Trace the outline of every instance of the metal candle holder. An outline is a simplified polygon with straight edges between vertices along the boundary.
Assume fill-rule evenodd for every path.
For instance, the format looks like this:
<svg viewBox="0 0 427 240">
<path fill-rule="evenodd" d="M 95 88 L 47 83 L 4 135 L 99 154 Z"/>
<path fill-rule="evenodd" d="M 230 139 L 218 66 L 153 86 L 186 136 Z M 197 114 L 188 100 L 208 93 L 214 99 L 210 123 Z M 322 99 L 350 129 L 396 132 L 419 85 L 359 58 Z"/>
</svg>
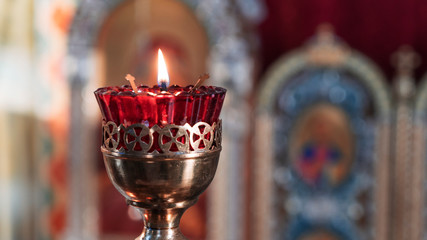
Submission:
<svg viewBox="0 0 427 240">
<path fill-rule="evenodd" d="M 137 240 L 186 240 L 179 228 L 180 219 L 185 210 L 196 203 L 200 194 L 206 189 L 211 182 L 215 174 L 221 149 L 221 121 L 211 124 L 199 122 L 192 126 L 188 124 L 182 125 L 169 124 L 164 126 L 155 125 L 150 128 L 142 124 L 134 124 L 126 127 L 122 123 L 118 126 L 113 122 L 103 122 L 103 144 L 101 148 L 104 158 L 104 162 L 110 179 L 118 191 L 125 197 L 128 204 L 139 209 L 142 214 L 144 223 L 144 230 Z"/>
</svg>

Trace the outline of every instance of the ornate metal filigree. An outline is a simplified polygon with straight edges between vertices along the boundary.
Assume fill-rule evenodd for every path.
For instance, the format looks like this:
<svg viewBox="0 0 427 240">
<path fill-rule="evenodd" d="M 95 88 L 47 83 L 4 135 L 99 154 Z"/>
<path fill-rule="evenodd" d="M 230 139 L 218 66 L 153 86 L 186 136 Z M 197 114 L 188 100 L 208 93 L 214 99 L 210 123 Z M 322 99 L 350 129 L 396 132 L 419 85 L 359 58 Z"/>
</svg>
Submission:
<svg viewBox="0 0 427 240">
<path fill-rule="evenodd" d="M 134 124 L 129 126 L 119 125 L 111 121 L 107 122 L 103 122 L 103 147 L 107 150 L 111 152 L 127 153 L 158 154 L 204 152 L 214 150 L 221 148 L 221 120 L 211 125 L 204 122 L 199 122 L 192 126 L 190 124 L 180 125 L 170 124 L 163 126 L 154 125 L 150 128 L 143 124 Z"/>
<path fill-rule="evenodd" d="M 115 123 L 110 121 L 109 123 L 103 124 L 103 137 L 104 147 L 109 150 L 112 151 L 118 147 L 119 143 L 120 136 L 120 132 L 119 129 Z"/>
<path fill-rule="evenodd" d="M 126 149 L 134 151 L 136 148 L 137 144 L 140 146 L 142 151 L 149 151 L 153 144 L 153 138 L 152 133 L 148 127 L 142 124 L 134 124 L 130 126 L 123 132 L 125 132 L 124 137 L 123 139 L 126 147 Z M 144 137 L 148 137 L 148 141 L 144 141 Z M 133 136 L 133 140 L 129 139 Z M 140 131 L 139 132 L 136 130 L 140 129 Z"/>
</svg>

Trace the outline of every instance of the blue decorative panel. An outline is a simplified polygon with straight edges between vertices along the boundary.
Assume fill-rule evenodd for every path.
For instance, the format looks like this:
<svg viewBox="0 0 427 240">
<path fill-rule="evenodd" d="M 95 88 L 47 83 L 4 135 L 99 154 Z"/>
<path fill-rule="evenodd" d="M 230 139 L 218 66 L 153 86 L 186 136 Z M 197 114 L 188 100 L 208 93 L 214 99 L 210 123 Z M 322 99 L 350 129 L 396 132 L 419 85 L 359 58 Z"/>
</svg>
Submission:
<svg viewBox="0 0 427 240">
<path fill-rule="evenodd" d="M 375 158 L 374 154 L 375 134 L 374 108 L 370 94 L 364 85 L 348 72 L 337 69 L 325 68 L 311 68 L 299 73 L 286 82 L 279 93 L 274 111 L 275 132 L 274 141 L 275 163 L 274 178 L 276 195 L 274 202 L 278 221 L 273 229 L 278 229 L 276 239 L 299 240 L 350 240 L 373 239 L 373 217 L 374 211 L 373 188 L 375 181 L 373 170 Z"/>
</svg>

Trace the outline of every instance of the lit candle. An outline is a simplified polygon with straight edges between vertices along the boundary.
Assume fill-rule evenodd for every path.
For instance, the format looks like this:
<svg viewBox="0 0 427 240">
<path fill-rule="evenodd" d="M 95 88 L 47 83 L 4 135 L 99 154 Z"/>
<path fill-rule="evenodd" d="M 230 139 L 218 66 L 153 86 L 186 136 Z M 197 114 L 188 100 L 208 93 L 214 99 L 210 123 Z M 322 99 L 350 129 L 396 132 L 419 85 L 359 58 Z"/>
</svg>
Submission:
<svg viewBox="0 0 427 240">
<path fill-rule="evenodd" d="M 157 83 L 161 90 L 156 99 L 158 117 L 161 125 L 166 125 L 166 124 L 174 122 L 173 117 L 174 119 L 174 109 L 175 99 L 174 94 L 168 93 L 169 80 L 169 76 L 167 70 L 166 63 L 162 52 L 159 48 L 158 53 L 158 72 Z"/>
<path fill-rule="evenodd" d="M 157 80 L 158 84 L 163 91 L 166 91 L 168 86 L 169 86 L 169 77 L 166 65 L 162 51 L 159 48 L 158 53 L 158 78 Z"/>
<path fill-rule="evenodd" d="M 100 106 L 103 119 L 106 122 L 114 122 L 118 127 L 121 123 L 124 127 L 139 123 L 149 127 L 156 125 L 162 127 L 168 124 L 183 125 L 187 123 L 192 126 L 199 122 L 204 122 L 211 124 L 218 122 L 219 116 L 225 96 L 226 91 L 224 88 L 212 86 L 200 86 L 203 81 L 209 76 L 204 74 L 198 81 L 199 86 L 191 86 L 183 87 L 175 85 L 169 86 L 169 78 L 165 60 L 161 51 L 159 49 L 158 66 L 158 85 L 150 88 L 142 85 L 136 86 L 134 77 L 127 75 L 126 79 L 130 82 L 130 86 L 128 85 L 100 88 L 94 92 Z"/>
</svg>

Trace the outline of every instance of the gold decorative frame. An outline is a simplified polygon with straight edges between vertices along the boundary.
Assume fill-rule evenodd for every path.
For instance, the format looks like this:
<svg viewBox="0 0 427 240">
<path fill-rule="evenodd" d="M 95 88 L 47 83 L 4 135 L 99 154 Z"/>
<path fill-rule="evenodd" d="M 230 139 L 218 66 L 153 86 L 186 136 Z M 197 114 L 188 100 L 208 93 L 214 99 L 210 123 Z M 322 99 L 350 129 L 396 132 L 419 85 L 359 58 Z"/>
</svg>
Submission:
<svg viewBox="0 0 427 240">
<path fill-rule="evenodd" d="M 272 232 L 274 224 L 272 220 L 276 213 L 272 210 L 273 202 L 272 196 L 273 192 L 273 158 L 272 137 L 274 132 L 272 128 L 274 119 L 273 118 L 274 101 L 278 96 L 278 89 L 289 81 L 294 75 L 307 68 L 318 67 L 344 69 L 356 76 L 367 89 L 371 90 L 375 108 L 377 112 L 376 118 L 378 121 L 377 130 L 374 173 L 376 177 L 376 183 L 374 193 L 376 211 L 374 221 L 375 227 L 375 239 L 380 240 L 389 239 L 388 233 L 389 229 L 389 208 L 390 200 L 389 182 L 391 165 L 390 160 L 391 113 L 391 99 L 384 77 L 375 64 L 356 51 L 351 49 L 341 42 L 336 40 L 337 38 L 332 32 L 330 27 L 321 26 L 320 31 L 313 41 L 303 48 L 291 52 L 278 59 L 269 69 L 262 79 L 262 85 L 257 99 L 254 143 L 253 176 L 252 202 L 251 207 L 253 209 L 251 218 L 253 223 L 250 229 L 254 240 L 269 239 L 274 239 Z"/>
</svg>

